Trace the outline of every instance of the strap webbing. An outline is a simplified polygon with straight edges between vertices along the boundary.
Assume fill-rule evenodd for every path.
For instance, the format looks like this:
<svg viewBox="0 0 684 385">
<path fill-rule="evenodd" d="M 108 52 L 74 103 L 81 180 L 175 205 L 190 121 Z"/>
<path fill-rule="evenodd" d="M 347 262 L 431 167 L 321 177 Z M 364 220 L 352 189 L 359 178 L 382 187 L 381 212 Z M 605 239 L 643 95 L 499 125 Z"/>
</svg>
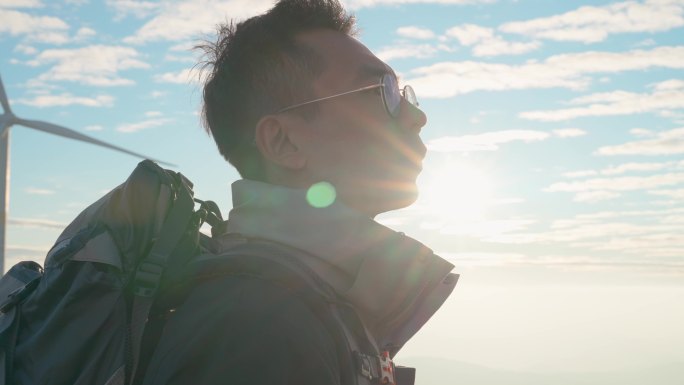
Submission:
<svg viewBox="0 0 684 385">
<path fill-rule="evenodd" d="M 19 330 L 20 319 L 21 315 L 20 310 L 22 305 L 17 305 L 4 315 L 11 321 L 9 328 L 5 331 L 6 345 L 1 347 L 4 354 L 0 357 L 2 360 L 1 364 L 0 385 L 11 384 L 14 359 L 14 352 Z"/>
<path fill-rule="evenodd" d="M 131 346 L 131 366 L 128 379 L 129 384 L 133 383 L 140 358 L 141 343 L 148 317 L 163 273 L 168 263 L 169 257 L 183 237 L 193 213 L 194 205 L 190 189 L 182 182 L 179 187 L 178 195 L 162 227 L 159 235 L 150 252 L 140 264 L 135 272 L 134 293 L 130 326 Z"/>
</svg>

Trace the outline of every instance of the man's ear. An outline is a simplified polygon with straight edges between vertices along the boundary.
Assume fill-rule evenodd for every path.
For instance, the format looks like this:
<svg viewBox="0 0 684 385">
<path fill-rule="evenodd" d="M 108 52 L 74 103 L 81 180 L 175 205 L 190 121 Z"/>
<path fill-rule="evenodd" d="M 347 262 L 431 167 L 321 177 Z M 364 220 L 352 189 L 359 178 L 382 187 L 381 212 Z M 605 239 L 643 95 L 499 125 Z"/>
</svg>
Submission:
<svg viewBox="0 0 684 385">
<path fill-rule="evenodd" d="M 294 122 L 289 121 L 286 117 L 267 115 L 259 120 L 255 128 L 255 138 L 256 144 L 263 157 L 267 160 L 281 167 L 292 170 L 299 170 L 305 167 L 306 163 L 306 158 L 299 148 L 291 139 L 290 131 Z"/>
</svg>

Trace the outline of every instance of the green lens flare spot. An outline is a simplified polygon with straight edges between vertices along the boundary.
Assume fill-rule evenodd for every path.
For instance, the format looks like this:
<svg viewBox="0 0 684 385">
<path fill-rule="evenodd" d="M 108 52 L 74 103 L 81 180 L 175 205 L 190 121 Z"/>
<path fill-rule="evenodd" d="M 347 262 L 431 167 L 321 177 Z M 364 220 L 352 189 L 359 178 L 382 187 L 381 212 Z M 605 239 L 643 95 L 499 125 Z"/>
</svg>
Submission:
<svg viewBox="0 0 684 385">
<path fill-rule="evenodd" d="M 336 196 L 336 191 L 333 185 L 327 182 L 319 182 L 312 185 L 308 190 L 306 196 L 307 201 L 312 207 L 319 208 L 324 208 L 329 206 L 335 202 Z"/>
</svg>

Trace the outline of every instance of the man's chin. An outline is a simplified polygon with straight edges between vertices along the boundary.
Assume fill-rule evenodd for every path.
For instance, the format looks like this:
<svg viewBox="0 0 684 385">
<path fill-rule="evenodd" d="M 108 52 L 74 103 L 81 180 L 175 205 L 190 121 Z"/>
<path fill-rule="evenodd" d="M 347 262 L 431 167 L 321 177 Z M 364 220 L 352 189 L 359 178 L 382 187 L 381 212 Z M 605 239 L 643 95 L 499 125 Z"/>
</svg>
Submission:
<svg viewBox="0 0 684 385">
<path fill-rule="evenodd" d="M 396 197 L 395 202 L 396 200 L 396 209 L 404 208 L 409 206 L 416 202 L 419 194 L 417 188 L 411 191 L 406 191 L 400 196 Z"/>
<path fill-rule="evenodd" d="M 418 197 L 418 187 L 414 184 L 410 184 L 402 187 L 384 191 L 378 198 L 377 202 L 378 214 L 405 208 L 415 203 Z"/>
<path fill-rule="evenodd" d="M 407 207 L 414 203 L 418 197 L 418 188 L 415 181 L 407 181 L 397 182 L 396 179 L 391 181 L 373 181 L 372 186 L 358 187 L 354 189 L 348 189 L 346 195 L 342 190 L 338 197 L 344 204 L 357 210 L 373 216 L 383 213 Z"/>
</svg>

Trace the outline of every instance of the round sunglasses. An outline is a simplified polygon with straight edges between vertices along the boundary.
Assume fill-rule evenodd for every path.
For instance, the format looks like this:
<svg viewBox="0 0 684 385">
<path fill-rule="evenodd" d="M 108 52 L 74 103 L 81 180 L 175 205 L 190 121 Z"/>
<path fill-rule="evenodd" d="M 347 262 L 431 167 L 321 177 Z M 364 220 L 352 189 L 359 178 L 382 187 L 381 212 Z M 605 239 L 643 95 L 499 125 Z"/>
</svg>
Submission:
<svg viewBox="0 0 684 385">
<path fill-rule="evenodd" d="M 397 118 L 401 110 L 401 99 L 404 98 L 412 105 L 418 107 L 419 105 L 414 91 L 412 87 L 407 85 L 400 89 L 396 78 L 393 74 L 386 73 L 381 78 L 379 83 L 367 86 L 357 89 L 304 102 L 295 104 L 281 109 L 275 113 L 281 113 L 306 105 L 350 94 L 377 88 L 381 88 L 381 97 L 387 113 L 393 118 Z"/>
</svg>

